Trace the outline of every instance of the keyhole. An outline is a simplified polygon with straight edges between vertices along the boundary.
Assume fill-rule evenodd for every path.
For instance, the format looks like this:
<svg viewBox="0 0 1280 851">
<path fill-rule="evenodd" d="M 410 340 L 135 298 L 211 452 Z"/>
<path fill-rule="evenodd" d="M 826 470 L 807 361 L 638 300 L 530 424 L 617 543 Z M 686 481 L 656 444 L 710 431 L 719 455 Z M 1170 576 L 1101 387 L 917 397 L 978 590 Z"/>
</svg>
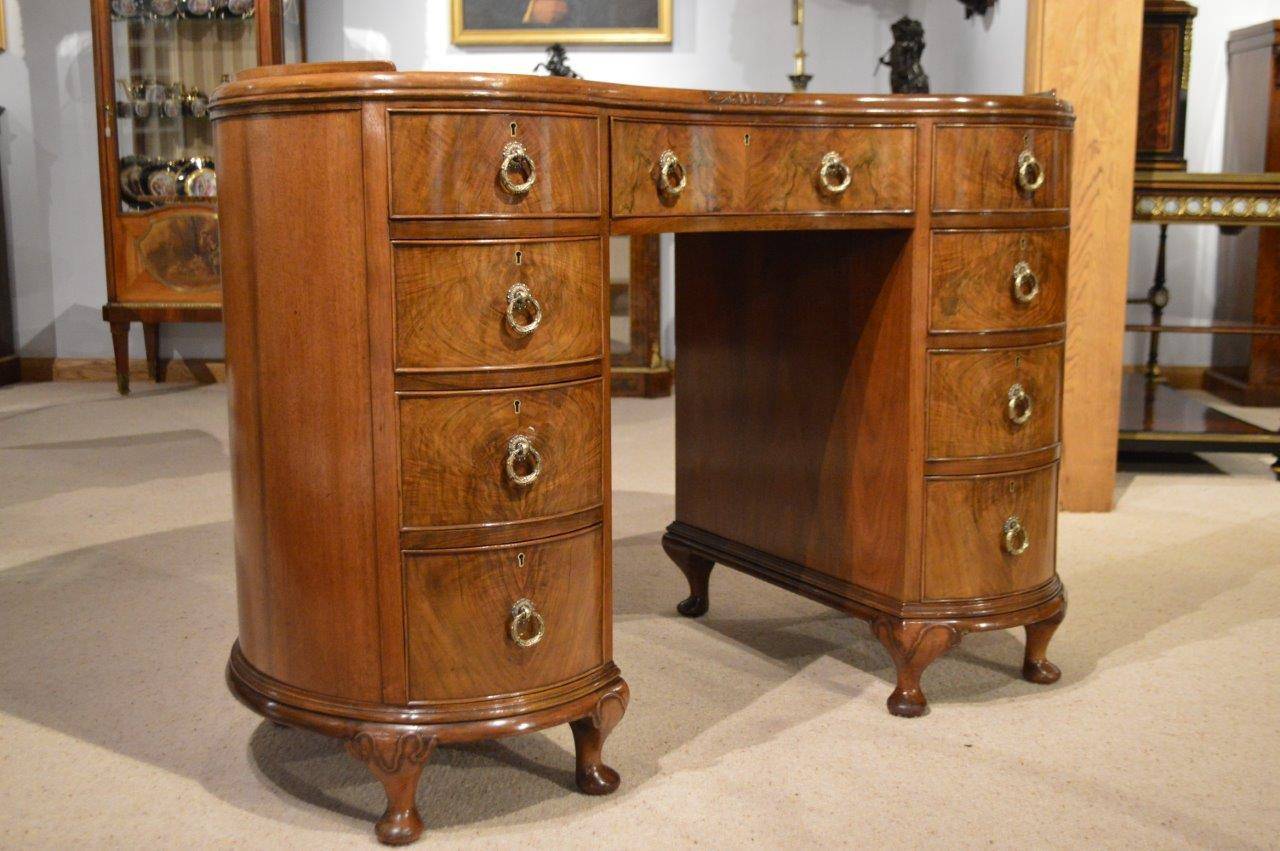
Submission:
<svg viewBox="0 0 1280 851">
<path fill-rule="evenodd" d="M 744 145 L 749 146 L 751 142 L 751 137 L 749 133 L 745 133 L 744 136 Z"/>
<path fill-rule="evenodd" d="M 1010 495 L 1015 494 L 1017 489 L 1016 483 L 1012 481 L 1008 482 L 1008 491 Z"/>
<path fill-rule="evenodd" d="M 526 557 L 525 553 L 521 552 L 517 556 L 517 566 L 521 568 L 525 566 L 526 561 Z"/>
<path fill-rule="evenodd" d="M 514 409 L 514 413 L 520 414 L 521 410 L 521 402 L 519 399 L 515 399 L 513 405 Z"/>
<path fill-rule="evenodd" d="M 521 265 L 523 253 L 522 250 L 516 250 L 514 256 L 514 262 L 517 266 Z"/>
<path fill-rule="evenodd" d="M 513 121 L 509 124 L 510 136 L 515 137 L 517 133 L 517 123 Z"/>
<path fill-rule="evenodd" d="M 1027 247 L 1027 239 L 1025 235 L 1020 237 L 1020 248 L 1021 252 L 1025 254 Z"/>
<path fill-rule="evenodd" d="M 1019 355 L 1015 357 L 1015 368 L 1020 368 L 1022 361 L 1022 357 Z"/>
</svg>

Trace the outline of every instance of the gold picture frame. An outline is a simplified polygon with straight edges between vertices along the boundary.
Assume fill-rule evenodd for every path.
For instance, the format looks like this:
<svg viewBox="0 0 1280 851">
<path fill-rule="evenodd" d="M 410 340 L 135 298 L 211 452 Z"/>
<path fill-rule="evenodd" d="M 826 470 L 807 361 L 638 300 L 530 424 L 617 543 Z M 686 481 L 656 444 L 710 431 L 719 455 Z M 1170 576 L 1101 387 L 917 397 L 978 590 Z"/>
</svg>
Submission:
<svg viewBox="0 0 1280 851">
<path fill-rule="evenodd" d="M 456 45 L 548 45 L 553 43 L 572 44 L 670 44 L 672 40 L 672 12 L 673 0 L 653 0 L 657 7 L 658 26 L 654 27 L 582 28 L 564 28 L 542 27 L 489 29 L 469 28 L 465 26 L 464 13 L 467 3 L 484 0 L 452 0 L 452 43 Z M 603 0 L 589 0 L 594 3 Z"/>
<path fill-rule="evenodd" d="M 7 51 L 7 37 L 5 23 L 5 6 L 6 0 L 0 0 L 0 52 Z"/>
</svg>

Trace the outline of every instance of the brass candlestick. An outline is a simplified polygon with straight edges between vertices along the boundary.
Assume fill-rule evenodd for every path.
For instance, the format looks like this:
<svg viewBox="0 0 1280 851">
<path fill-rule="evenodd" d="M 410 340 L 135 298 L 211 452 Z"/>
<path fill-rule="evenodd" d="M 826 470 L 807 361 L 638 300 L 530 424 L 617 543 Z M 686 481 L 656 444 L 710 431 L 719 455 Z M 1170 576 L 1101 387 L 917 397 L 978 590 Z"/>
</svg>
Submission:
<svg viewBox="0 0 1280 851">
<path fill-rule="evenodd" d="M 793 7 L 792 22 L 797 32 L 797 48 L 794 55 L 795 63 L 795 72 L 789 76 L 794 91 L 805 91 L 813 76 L 805 72 L 806 53 L 804 49 L 804 0 L 793 0 Z"/>
</svg>

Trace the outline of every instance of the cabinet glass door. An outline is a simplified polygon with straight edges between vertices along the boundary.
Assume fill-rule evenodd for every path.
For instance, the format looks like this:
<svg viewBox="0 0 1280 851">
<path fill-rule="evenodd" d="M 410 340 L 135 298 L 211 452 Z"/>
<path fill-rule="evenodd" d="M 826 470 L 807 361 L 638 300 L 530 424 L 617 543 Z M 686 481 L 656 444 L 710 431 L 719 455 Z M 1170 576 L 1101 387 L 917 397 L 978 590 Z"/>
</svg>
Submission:
<svg viewBox="0 0 1280 851">
<path fill-rule="evenodd" d="M 119 155 L 119 193 L 122 212 L 141 212 L 177 203 L 212 204 L 217 194 L 216 165 L 213 160 L 212 128 L 208 112 L 208 97 L 215 87 L 238 71 L 258 64 L 256 0 L 111 0 L 112 52 L 116 104 L 114 127 Z"/>
</svg>

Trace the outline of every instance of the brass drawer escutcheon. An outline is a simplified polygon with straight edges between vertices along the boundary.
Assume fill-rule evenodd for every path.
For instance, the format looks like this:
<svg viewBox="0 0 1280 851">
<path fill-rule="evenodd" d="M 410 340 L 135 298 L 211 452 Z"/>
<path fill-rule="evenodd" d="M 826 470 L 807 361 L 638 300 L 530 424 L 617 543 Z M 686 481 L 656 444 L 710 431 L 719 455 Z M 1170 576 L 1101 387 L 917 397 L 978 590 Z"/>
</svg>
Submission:
<svg viewBox="0 0 1280 851">
<path fill-rule="evenodd" d="M 829 150 L 822 158 L 818 172 L 819 182 L 824 191 L 831 195 L 840 195 L 849 188 L 852 178 L 851 171 L 838 152 Z"/>
<path fill-rule="evenodd" d="M 542 640 L 546 632 L 545 619 L 536 610 L 533 603 L 527 599 L 520 599 L 511 607 L 511 618 L 508 629 L 512 641 L 522 648 L 532 647 Z"/>
<path fill-rule="evenodd" d="M 511 195 L 524 195 L 534 186 L 537 177 L 536 168 L 533 161 L 520 141 L 511 141 L 504 146 L 498 176 L 503 189 Z M 520 174 L 521 178 L 520 183 L 512 180 L 512 173 Z"/>
<path fill-rule="evenodd" d="M 677 156 L 672 150 L 668 149 L 661 154 L 658 162 L 657 183 L 660 192 L 665 196 L 672 198 L 678 197 L 687 186 L 688 176 L 687 169 L 682 165 Z"/>
<path fill-rule="evenodd" d="M 530 438 L 524 435 L 515 435 L 508 441 L 505 468 L 509 480 L 518 487 L 526 487 L 534 483 L 540 477 L 543 467 L 542 458 L 534 446 Z M 522 474 L 517 471 L 517 465 L 523 462 L 530 465 L 528 472 Z"/>
<path fill-rule="evenodd" d="M 540 325 L 543 318 L 543 311 L 540 303 L 533 295 L 528 286 L 523 283 L 515 283 L 506 294 L 507 306 L 505 314 L 507 323 L 513 332 L 521 336 L 526 336 L 534 332 Z M 529 318 L 527 322 L 522 322 L 518 316 L 525 313 Z"/>
<path fill-rule="evenodd" d="M 1020 260 L 1014 267 L 1012 278 L 1012 287 L 1013 295 L 1016 301 L 1023 304 L 1028 304 L 1035 300 L 1040 292 L 1040 284 L 1038 276 L 1032 271 L 1028 263 Z"/>
<path fill-rule="evenodd" d="M 1045 169 L 1030 150 L 1024 150 L 1019 155 L 1017 165 L 1017 181 L 1019 186 L 1024 192 L 1033 193 L 1043 185 L 1046 177 Z"/>
<path fill-rule="evenodd" d="M 1031 417 L 1033 408 L 1032 398 L 1019 383 L 1015 383 L 1009 389 L 1007 399 L 1007 407 L 1006 412 L 1009 420 L 1016 425 L 1021 425 L 1027 422 Z"/>
<path fill-rule="evenodd" d="M 1004 522 L 1002 534 L 1002 544 L 1006 553 L 1015 556 L 1019 556 L 1027 550 L 1030 544 L 1029 535 L 1026 529 L 1017 515 L 1012 515 Z"/>
</svg>

